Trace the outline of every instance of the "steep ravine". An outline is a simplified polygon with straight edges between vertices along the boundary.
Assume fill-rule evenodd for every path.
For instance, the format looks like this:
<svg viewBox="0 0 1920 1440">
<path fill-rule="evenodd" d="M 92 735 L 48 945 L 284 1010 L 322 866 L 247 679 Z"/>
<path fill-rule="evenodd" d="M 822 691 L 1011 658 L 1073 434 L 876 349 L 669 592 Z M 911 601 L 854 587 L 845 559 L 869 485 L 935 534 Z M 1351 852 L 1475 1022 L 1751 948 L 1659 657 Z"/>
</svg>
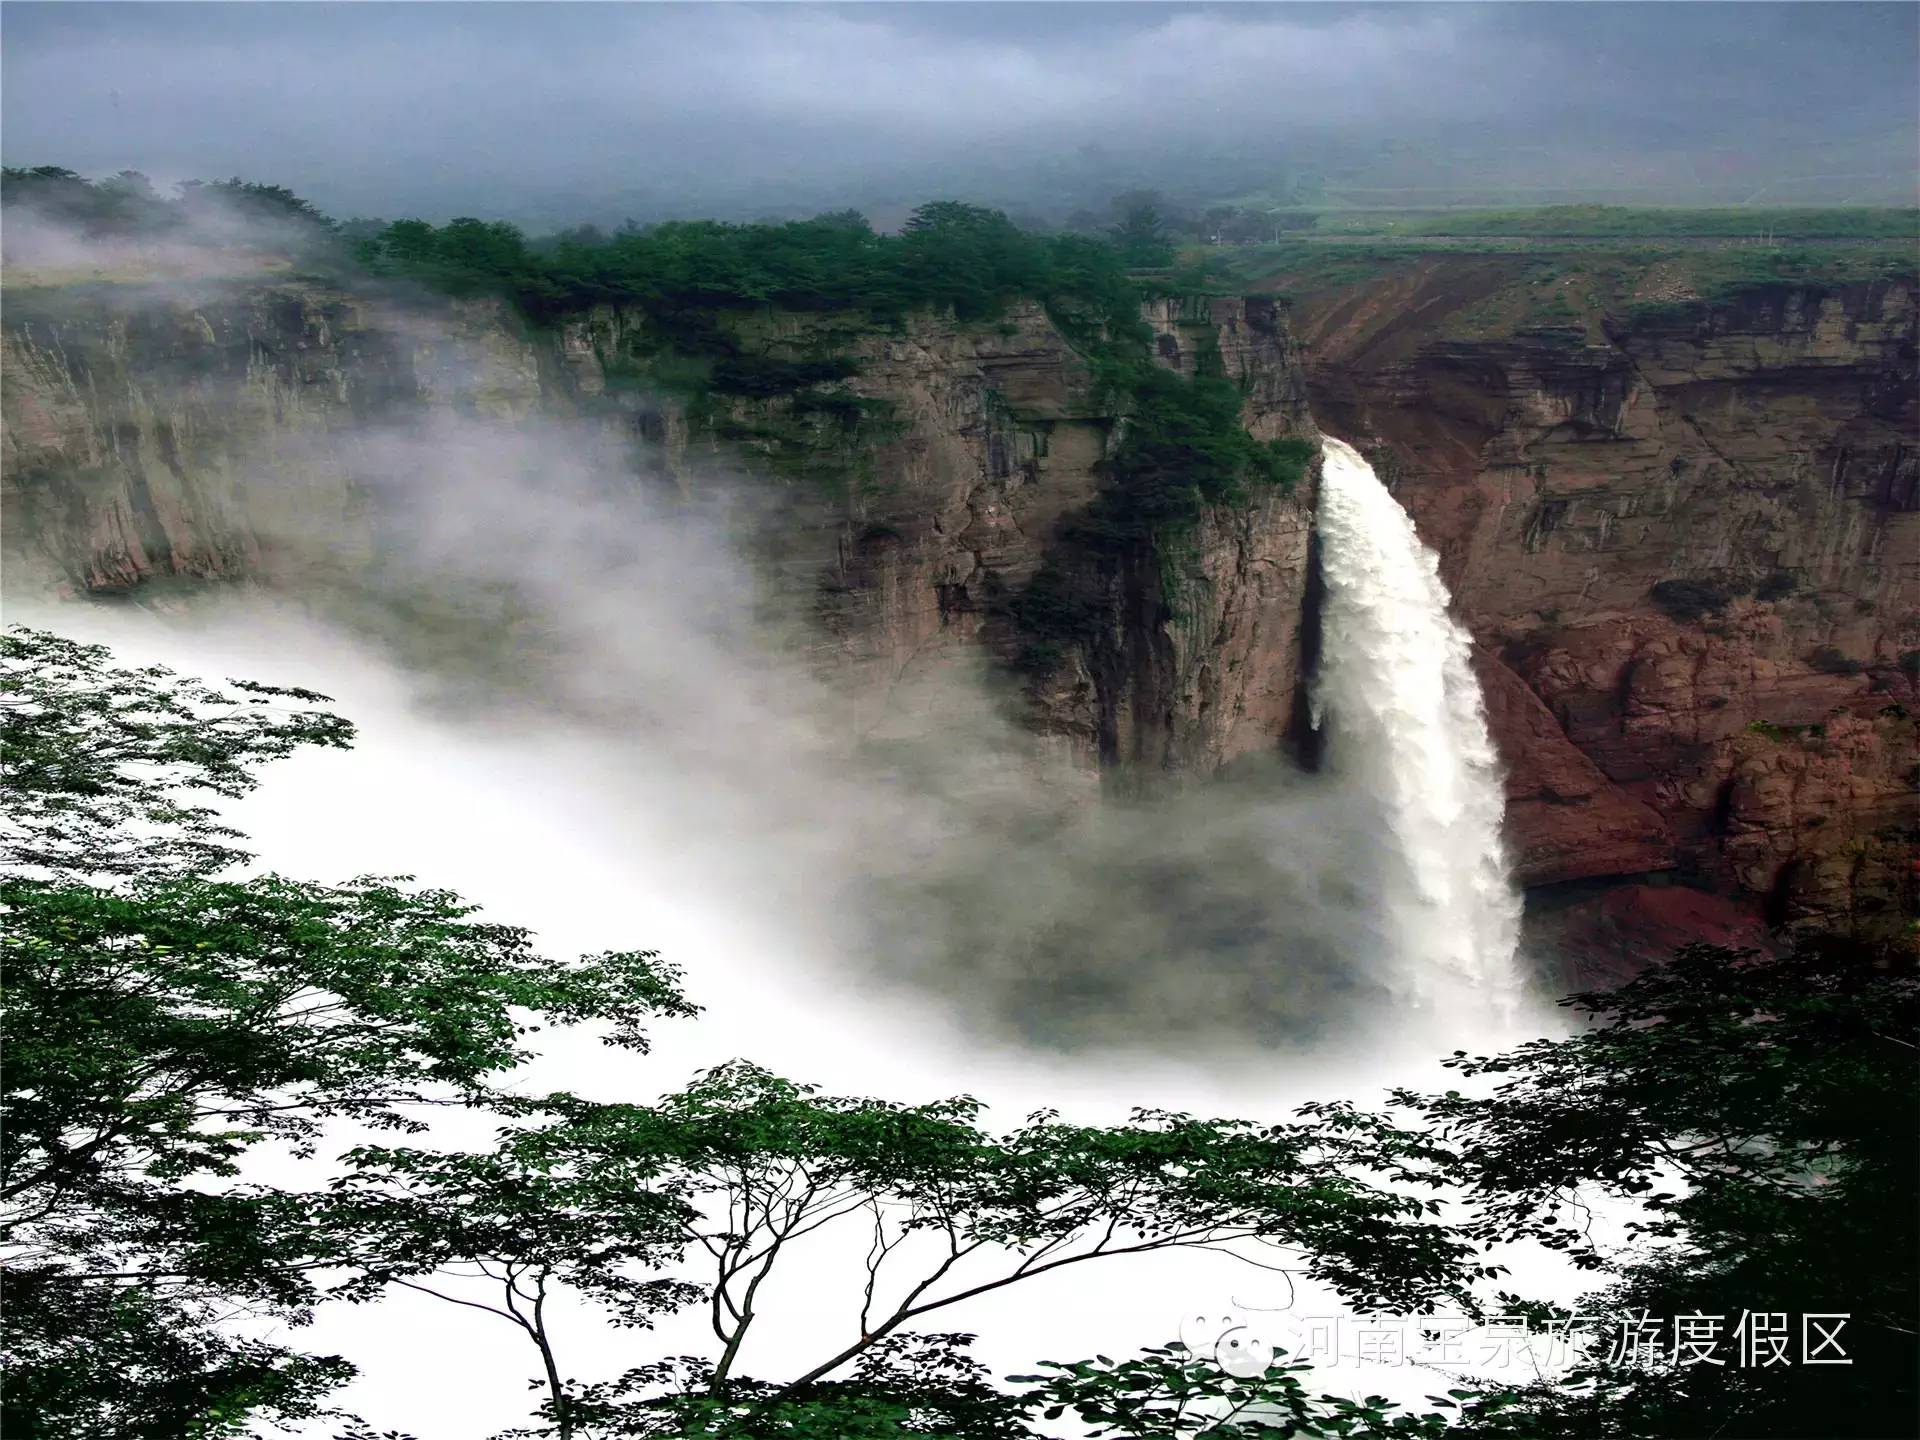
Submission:
<svg viewBox="0 0 1920 1440">
<path fill-rule="evenodd" d="M 1561 932 L 1603 959 L 1697 934 L 1757 935 L 1760 920 L 1889 927 L 1912 908 L 1915 659 L 1920 657 L 1914 292 L 1894 285 L 1777 289 L 1554 329 L 1455 324 L 1497 287 L 1465 260 L 1391 273 L 1285 306 L 1265 297 L 1150 306 L 1159 363 L 1189 370 L 1212 354 L 1246 394 L 1245 424 L 1258 438 L 1315 434 L 1315 420 L 1362 447 L 1415 520 L 1476 639 L 1491 724 L 1509 775 L 1508 836 L 1539 913 L 1569 918 Z M 157 293 L 130 287 L 9 292 L 4 338 L 5 540 L 9 588 L 105 594 L 188 582 L 347 583 L 383 546 L 379 459 L 365 437 L 450 412 L 517 421 L 559 416 L 636 447 L 636 468 L 693 495 L 722 474 L 750 476 L 754 538 L 777 597 L 818 634 L 814 661 L 876 726 L 904 687 L 990 655 L 1035 727 L 1124 789 L 1302 740 L 1302 648 L 1311 646 L 1311 481 L 1208 512 L 1175 542 L 1086 564 L 1099 612 L 1090 636 L 1033 670 L 1012 602 L 1049 560 L 1073 559 L 1074 529 L 1119 435 L 1081 356 L 1039 305 L 973 325 L 921 313 L 888 328 L 848 315 L 733 312 L 723 320 L 748 347 L 777 359 L 844 355 L 858 370 L 809 410 L 783 396 L 695 395 L 652 374 L 645 317 L 604 309 L 537 331 L 489 301 L 449 302 L 283 279 Z"/>
</svg>

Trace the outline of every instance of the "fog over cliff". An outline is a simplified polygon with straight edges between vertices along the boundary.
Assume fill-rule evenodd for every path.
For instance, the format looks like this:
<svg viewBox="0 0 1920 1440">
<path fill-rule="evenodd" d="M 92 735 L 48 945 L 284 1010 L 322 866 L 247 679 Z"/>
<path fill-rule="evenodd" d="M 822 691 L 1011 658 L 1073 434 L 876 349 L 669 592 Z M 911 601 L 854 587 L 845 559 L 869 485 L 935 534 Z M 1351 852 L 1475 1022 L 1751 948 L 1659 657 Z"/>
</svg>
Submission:
<svg viewBox="0 0 1920 1440">
<path fill-rule="evenodd" d="M 1566 1028 L 1510 968 L 1519 904 L 1500 806 L 1560 809 L 1554 841 L 1629 804 L 1565 731 L 1628 730 L 1610 706 L 1645 700 L 1631 762 L 1730 754 L 1703 803 L 1744 811 L 1749 857 L 1770 843 L 1765 795 L 1799 827 L 1801 795 L 1778 784 L 1793 729 L 1831 725 L 1856 767 L 1816 775 L 1828 852 L 1859 857 L 1896 759 L 1892 674 L 1913 573 L 1897 562 L 1912 509 L 1912 283 L 1780 301 L 1778 316 L 1665 331 L 1658 348 L 1507 336 L 1466 385 L 1502 405 L 1486 470 L 1390 490 L 1347 448 L 1346 492 L 1308 472 L 1319 592 L 1292 612 L 1323 641 L 1299 673 L 1329 724 L 1324 768 L 1295 766 L 1275 728 L 1213 769 L 1108 777 L 1045 725 L 1003 650 L 919 647 L 861 696 L 822 600 L 856 537 L 899 517 L 844 497 L 825 543 L 797 540 L 803 481 L 693 436 L 686 410 L 616 387 L 584 331 L 528 335 L 503 301 L 420 293 L 405 278 L 315 275 L 280 263 L 286 240 L 214 198 L 162 241 L 90 239 L 17 211 L 8 222 L 8 503 L 74 532 L 9 550 L 7 619 L 113 645 L 123 662 L 324 690 L 361 729 L 354 750 L 298 753 L 231 809 L 266 868 L 320 881 L 405 872 L 458 891 L 556 956 L 645 945 L 681 970 L 702 1018 L 662 1020 L 651 1055 L 609 1050 L 580 1029 L 546 1030 L 512 1087 L 645 1102 L 735 1055 L 832 1090 L 910 1100 L 975 1093 L 998 1126 L 1047 1105 L 1080 1122 L 1121 1118 L 1133 1104 L 1277 1120 L 1302 1100 L 1376 1101 L 1387 1084 L 1454 1084 L 1433 1056 Z M 882 227 L 935 194 L 990 202 L 1045 223 L 1139 183 L 1185 198 L 1338 189 L 1349 203 L 1614 199 L 1768 203 L 1912 200 L 1914 6 L 1135 6 L 51 5 L 6 3 L 6 162 L 283 182 L 332 215 L 507 216 L 527 225 L 865 208 Z M 1290 1349 L 1333 1292 L 1199 1249 L 1097 1277 L 1077 1269 L 953 1312 L 998 1374 L 1051 1355 L 1161 1343 L 1200 1313 L 1250 1312 Z M 492 1434 L 526 1409 L 519 1336 L 474 1314 L 400 1292 L 278 1336 L 363 1365 L 343 1403 L 428 1438 Z M 814 1239 L 784 1266 L 745 1368 L 790 1376 L 859 1308 L 865 1231 Z M 1681 636 L 1647 594 L 1775 531 L 1784 589 Z M 1551 712 L 1491 639 L 1535 636 L 1642 688 Z M 565 1302 L 587 1379 L 707 1341 L 692 1309 L 647 1334 L 598 1330 Z M 1393 456 L 1388 381 L 1357 366 L 1341 410 L 1300 399 L 1291 436 L 1337 431 Z M 185 534 L 183 493 L 226 527 L 158 563 L 89 507 L 123 477 L 153 535 Z M 1575 880 L 1679 869 L 1665 819 L 1632 799 L 1665 848 L 1615 822 L 1617 856 Z M 1523 1247 L 1512 1284 L 1569 1305 L 1590 1282 L 1554 1254 Z M 1326 1377 L 1329 1389 L 1421 1401 L 1433 1374 L 1389 1364 Z M 432 1142 L 480 1145 L 493 1118 L 448 1110 Z M 1471 666 L 1478 644 L 1512 723 L 1495 737 Z M 1528 784 L 1504 793 L 1493 741 L 1516 734 Z M 956 386 L 922 395 L 942 424 L 967 413 Z M 1123 416 L 1075 413 L 1112 456 Z M 1473 424 L 1431 405 L 1441 442 Z M 1447 536 L 1478 566 L 1441 574 Z M 1658 652 L 1601 649 L 1638 628 Z M 1194 650 L 1226 666 L 1225 630 Z"/>
<path fill-rule="evenodd" d="M 700 1021 L 661 1023 L 654 1053 L 642 1059 L 563 1033 L 517 1081 L 615 1100 L 654 1097 L 702 1066 L 740 1055 L 839 1090 L 917 1098 L 965 1091 L 985 1098 L 1000 1124 L 1047 1104 L 1081 1119 L 1120 1118 L 1134 1104 L 1277 1116 L 1296 1101 L 1374 1092 L 1390 1081 L 1442 1079 L 1429 1058 L 1458 1043 L 1497 1044 L 1542 1017 L 1497 1015 L 1467 987 L 1421 1010 L 1362 892 L 1382 845 L 1379 811 L 1364 785 L 1258 762 L 1223 784 L 1131 804 L 1103 803 L 1016 723 L 985 667 L 898 688 L 882 725 L 863 724 L 807 662 L 805 622 L 781 610 L 753 564 L 753 484 L 738 476 L 689 497 L 675 486 L 646 442 L 575 416 L 493 420 L 467 407 L 292 440 L 249 478 L 267 491 L 317 474 L 348 473 L 384 518 L 371 556 L 325 531 L 292 526 L 259 537 L 317 578 L 310 586 L 157 589 L 103 602 L 9 600 L 8 618 L 111 644 L 129 662 L 321 688 L 362 728 L 352 752 L 309 752 L 268 768 L 262 788 L 232 812 L 270 868 L 320 879 L 402 871 L 457 889 L 557 954 L 646 945 L 683 969 Z M 296 1341 L 342 1352 L 365 1367 L 342 1401 L 423 1435 L 488 1434 L 523 1401 L 518 1340 L 503 1327 L 402 1294 L 365 1309 L 330 1308 Z M 1115 1283 L 1071 1274 L 1029 1299 L 991 1294 L 966 1308 L 983 1360 L 1006 1372 L 1061 1344 L 1121 1348 L 1164 1340 L 1183 1314 L 1331 1306 L 1318 1287 L 1210 1252 L 1147 1258 Z M 750 1361 L 775 1374 L 814 1352 L 823 1318 L 848 1313 L 863 1234 L 801 1250 L 780 1279 L 790 1302 L 756 1329 Z M 581 1325 L 576 1353 L 588 1370 L 612 1374 L 634 1360 L 630 1335 Z M 1418 1395 L 1426 1376 L 1385 1366 L 1328 1379 L 1331 1389 Z M 659 1344 L 698 1347 L 699 1314 L 662 1321 Z M 479 1120 L 450 1117 L 435 1140 L 480 1142 Z"/>
<path fill-rule="evenodd" d="M 1916 182 L 1911 71 L 1920 13 L 1909 5 L 968 5 L 752 6 L 368 5 L 236 6 L 7 3 L 4 110 L 7 164 L 61 164 L 92 173 L 137 167 L 162 182 L 237 173 L 290 185 L 336 215 L 504 216 L 534 225 L 702 214 L 744 217 L 862 204 L 884 221 L 933 194 L 952 194 L 1055 217 L 1141 182 L 1193 199 L 1325 185 L 1362 204 L 1601 199 L 1688 203 L 1912 202 Z"/>
<path fill-rule="evenodd" d="M 326 689 L 372 670 L 400 700 L 405 742 L 425 752 L 533 748 L 550 770 L 528 776 L 528 791 L 595 796 L 576 840 L 612 857 L 633 905 L 628 942 L 657 945 L 650 907 L 669 895 L 731 925 L 743 918 L 793 965 L 827 984 L 930 1003 L 954 1032 L 996 1046 L 1133 1051 L 1180 1067 L 1278 1043 L 1363 1043 L 1345 1032 L 1387 1022 L 1403 1031 L 1416 993 L 1362 894 L 1383 823 L 1365 786 L 1299 774 L 1277 756 L 1243 762 L 1234 782 L 1133 802 L 1096 803 L 1093 779 L 1020 723 L 1010 680 L 980 662 L 893 684 L 882 716 L 861 712 L 807 656 L 820 637 L 775 595 L 748 552 L 757 522 L 750 481 L 681 495 L 648 444 L 581 419 L 496 420 L 472 413 L 442 412 L 281 442 L 249 471 L 256 502 L 344 473 L 379 517 L 373 546 L 302 518 L 258 534 L 303 580 L 271 594 L 251 585 L 34 608 L 18 593 L 9 611 L 65 633 L 91 634 L 213 674 L 234 646 L 271 656 L 271 680 Z M 431 826 L 407 869 L 465 845 L 458 827 Z"/>
</svg>

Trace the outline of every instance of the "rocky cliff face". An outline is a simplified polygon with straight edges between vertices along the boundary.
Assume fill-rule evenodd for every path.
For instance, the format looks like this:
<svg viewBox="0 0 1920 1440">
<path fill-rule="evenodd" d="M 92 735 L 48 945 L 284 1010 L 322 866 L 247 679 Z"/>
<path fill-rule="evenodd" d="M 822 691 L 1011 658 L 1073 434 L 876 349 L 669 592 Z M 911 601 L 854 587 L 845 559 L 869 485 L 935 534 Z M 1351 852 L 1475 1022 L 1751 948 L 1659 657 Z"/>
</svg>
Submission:
<svg viewBox="0 0 1920 1440">
<path fill-rule="evenodd" d="M 1071 650 L 1062 666 L 1035 680 L 1031 695 L 1049 727 L 1101 761 L 1107 774 L 1132 786 L 1191 773 L 1206 774 L 1238 756 L 1273 750 L 1276 741 L 1298 730 L 1303 701 L 1303 654 L 1311 639 L 1312 480 L 1290 493 L 1267 491 L 1243 508 L 1208 510 L 1190 535 L 1160 537 L 1150 551 L 1114 557 L 1075 556 L 1071 539 L 1051 542 L 1102 598 L 1103 623 L 1092 642 Z M 1206 355 L 1245 393 L 1244 423 L 1256 440 L 1315 435 L 1296 347 L 1273 301 L 1214 297 L 1156 304 L 1149 312 L 1158 362 L 1183 373 L 1194 374 Z"/>
<path fill-rule="evenodd" d="M 1704 914 L 1716 934 L 1802 921 L 1886 929 L 1911 910 L 1920 582 L 1914 291 L 1896 284 L 1770 287 L 1723 300 L 1594 311 L 1539 328 L 1498 316 L 1504 273 L 1483 257 L 1433 259 L 1283 306 L 1261 298 L 1159 303 L 1148 310 L 1158 363 L 1185 371 L 1214 356 L 1245 393 L 1244 422 L 1258 438 L 1314 434 L 1314 419 L 1366 449 L 1441 556 L 1446 580 L 1480 643 L 1478 662 L 1510 781 L 1509 833 L 1524 879 L 1592 952 L 1659 943 Z M 976 325 L 924 314 L 883 329 L 857 317 L 743 312 L 726 318 L 744 346 L 781 362 L 834 353 L 857 367 L 822 403 L 673 388 L 643 316 L 605 310 L 533 332 L 491 302 L 433 302 L 280 279 L 155 293 L 128 287 L 9 293 L 5 332 L 5 538 L 10 586 L 101 593 L 187 581 L 349 579 L 383 543 L 366 433 L 439 413 L 568 418 L 634 440 L 687 492 L 744 472 L 776 600 L 808 620 L 818 661 L 873 727 L 920 681 L 989 656 L 1012 688 L 1025 637 L 1009 604 L 1049 561 L 1079 563 L 1098 611 L 1093 636 L 1019 682 L 1021 713 L 1112 784 L 1205 773 L 1297 734 L 1310 615 L 1312 483 L 1207 514 L 1177 541 L 1089 560 L 1072 537 L 1119 436 L 1081 356 L 1037 305 Z"/>
<path fill-rule="evenodd" d="M 808 609 L 825 639 L 816 656 L 877 725 L 898 689 L 984 654 L 1010 661 L 1023 643 L 1006 607 L 1095 494 L 1116 426 L 1079 354 L 1037 305 L 976 325 L 923 314 L 886 329 L 852 316 L 746 312 L 723 317 L 743 346 L 782 362 L 830 352 L 855 363 L 832 408 L 799 406 L 792 395 L 685 394 L 653 382 L 659 350 L 643 316 L 600 309 L 549 332 L 530 331 L 493 304 L 431 302 L 292 281 L 160 292 L 129 286 L 10 294 L 5 336 L 5 509 L 10 583 L 89 594 L 204 580 L 312 581 L 315 565 L 350 576 L 382 543 L 363 435 L 444 409 L 513 419 L 551 413 L 646 440 L 651 458 L 691 491 L 723 472 L 748 476 L 756 544 L 781 602 Z M 1102 624 L 1123 663 L 1092 666 L 1079 657 L 1029 700 L 1040 729 L 1064 738 L 1077 760 L 1199 770 L 1276 744 L 1295 712 L 1312 498 L 1304 489 L 1245 509 L 1207 514 L 1176 554 L 1140 560 L 1114 579 Z M 1312 431 L 1296 354 L 1272 301 L 1217 300 L 1150 308 L 1160 364 L 1190 370 L 1205 347 L 1246 390 L 1246 425 L 1260 438 Z"/>
<path fill-rule="evenodd" d="M 1916 411 L 1916 294 L 1909 284 L 1766 285 L 1705 299 L 1588 310 L 1557 301 L 1553 326 L 1488 326 L 1514 276 L 1486 257 L 1433 257 L 1383 276 L 1302 299 L 1295 311 L 1319 422 L 1366 448 L 1441 559 L 1455 601 L 1481 643 L 1480 666 L 1510 779 L 1510 831 L 1528 884 L 1656 875 L 1736 898 L 1769 920 L 1888 928 L 1913 909 L 1916 662 L 1920 662 L 1920 415 Z"/>
<path fill-rule="evenodd" d="M 895 691 L 984 652 L 1011 663 L 1026 639 L 1007 611 L 1100 488 L 1099 467 L 1118 438 L 1113 415 L 1082 358 L 1039 306 L 1024 304 L 983 325 L 921 314 L 890 330 L 841 316 L 759 315 L 728 319 L 736 339 L 778 359 L 843 354 L 858 366 L 846 388 L 884 419 L 837 443 L 826 426 L 795 426 L 792 401 L 708 397 L 705 428 L 685 404 L 666 400 L 660 426 L 676 469 L 692 468 L 703 434 L 720 436 L 736 454 L 760 455 L 773 475 L 799 471 L 827 484 L 789 486 L 776 518 L 762 527 L 783 553 L 826 556 L 813 575 L 811 603 L 849 684 L 880 708 Z M 1029 717 L 1045 733 L 1064 738 L 1076 760 L 1118 781 L 1145 771 L 1210 771 L 1233 756 L 1274 748 L 1296 711 L 1311 519 L 1310 494 L 1306 490 L 1243 509 L 1211 511 L 1175 551 L 1136 558 L 1105 578 L 1102 661 L 1081 651 L 1026 695 Z M 1191 373 L 1205 349 L 1245 391 L 1244 423 L 1258 439 L 1313 434 L 1297 352 L 1272 300 L 1217 298 L 1148 306 L 1158 363 Z M 601 392 L 645 320 L 602 309 L 567 326 L 561 342 L 584 389 Z"/>
<path fill-rule="evenodd" d="M 369 510 L 362 438 L 370 427 L 454 407 L 513 419 L 532 413 L 543 401 L 539 356 L 489 303 L 455 304 L 427 311 L 313 284 L 233 282 L 165 290 L 113 285 L 9 291 L 0 365 L 4 426 L 0 487 L 10 588 L 101 595 L 175 581 L 240 580 L 291 581 L 321 562 L 351 571 L 378 539 Z"/>
</svg>

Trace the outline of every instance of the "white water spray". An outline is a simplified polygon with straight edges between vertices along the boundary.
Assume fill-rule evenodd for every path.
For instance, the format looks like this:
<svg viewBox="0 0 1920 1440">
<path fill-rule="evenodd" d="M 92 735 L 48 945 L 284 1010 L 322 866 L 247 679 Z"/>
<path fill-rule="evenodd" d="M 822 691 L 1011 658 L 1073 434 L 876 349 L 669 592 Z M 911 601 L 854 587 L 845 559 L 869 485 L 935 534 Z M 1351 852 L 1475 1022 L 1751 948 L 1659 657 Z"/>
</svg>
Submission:
<svg viewBox="0 0 1920 1440">
<path fill-rule="evenodd" d="M 1313 694 L 1314 725 L 1327 730 L 1329 766 L 1352 780 L 1380 806 L 1379 832 L 1388 837 L 1373 878 L 1395 973 L 1411 1000 L 1431 1011 L 1513 1003 L 1520 906 L 1501 842 L 1504 790 L 1464 629 L 1451 619 L 1436 555 L 1421 542 L 1411 521 L 1356 449 L 1326 437 L 1318 519 L 1326 591 L 1321 662 Z"/>
</svg>

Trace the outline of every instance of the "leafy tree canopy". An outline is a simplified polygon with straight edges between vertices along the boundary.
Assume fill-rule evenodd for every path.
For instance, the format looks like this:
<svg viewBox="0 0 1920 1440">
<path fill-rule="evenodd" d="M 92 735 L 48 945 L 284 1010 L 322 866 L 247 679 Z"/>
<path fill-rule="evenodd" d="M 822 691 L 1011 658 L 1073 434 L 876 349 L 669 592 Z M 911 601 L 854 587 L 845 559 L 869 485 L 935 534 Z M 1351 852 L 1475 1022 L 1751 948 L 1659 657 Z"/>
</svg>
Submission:
<svg viewBox="0 0 1920 1440">
<path fill-rule="evenodd" d="M 299 1324 L 316 1305 L 408 1287 L 496 1317 L 525 1335 L 541 1398 L 527 1434 L 989 1440 L 1044 1435 L 1069 1416 L 1092 1435 L 1493 1439 L 1900 1434 L 1913 1413 L 1919 1002 L 1913 955 L 1820 941 L 1775 958 L 1695 946 L 1618 990 L 1569 999 L 1586 1024 L 1569 1037 L 1452 1062 L 1487 1093 L 1397 1094 L 1398 1115 L 1323 1103 L 1265 1124 L 1144 1111 L 1122 1126 L 1079 1126 L 1045 1111 L 1007 1134 L 985 1130 L 969 1097 L 920 1104 L 826 1095 L 743 1061 L 716 1068 L 652 1105 L 524 1094 L 505 1084 L 540 1024 L 592 1023 L 609 1044 L 642 1049 L 645 1016 L 690 1014 L 672 973 L 643 951 L 555 963 L 451 894 L 378 878 L 331 886 L 234 871 L 239 838 L 208 802 L 245 794 L 257 764 L 308 745 L 344 746 L 351 731 L 309 690 L 193 682 L 45 634 L 14 630 L 3 648 L 6 772 L 4 1094 L 0 1099 L 0 1329 L 7 1433 L 33 1437 L 212 1436 L 322 1417 L 347 1364 L 234 1331 L 234 1310 Z M 1594 1354 L 1563 1384 L 1506 1389 L 1465 1381 L 1418 1411 L 1312 1393 L 1296 1363 L 1238 1376 L 1176 1347 L 1059 1363 L 996 1385 L 942 1324 L 972 1297 L 1090 1261 L 1177 1247 L 1231 1247 L 1319 1278 L 1359 1308 L 1475 1310 L 1472 1285 L 1498 1276 L 1480 1248 L 1515 1239 L 1566 1251 L 1603 1286 L 1581 1309 L 1592 1315 L 1848 1314 L 1847 1367 L 1638 1364 Z M 868 1244 L 841 1314 L 817 1300 L 818 1353 L 786 1380 L 742 1374 L 738 1358 L 791 1255 L 827 1227 L 856 1228 Z M 577 1378 L 550 1322 L 560 1303 L 638 1334 L 667 1312 L 695 1306 L 713 1335 L 709 1354 L 645 1360 L 610 1380 Z M 444 1105 L 489 1108 L 501 1124 L 491 1148 L 448 1151 L 417 1138 Z M 1603 1249 L 1584 1221 L 1597 1195 L 1638 1202 L 1625 1248 Z M 314 1162 L 311 1182 L 267 1184 L 254 1158 L 270 1152 Z M 352 1124 L 357 1144 L 333 1157 L 328 1125 Z"/>
<path fill-rule="evenodd" d="M 965 319 L 992 315 L 1016 298 L 1070 297 L 1101 310 L 1133 296 L 1118 252 L 1080 240 L 1035 236 L 1016 227 L 1000 212 L 957 202 L 935 202 L 916 210 L 899 235 L 875 235 L 863 216 L 847 211 L 781 224 L 732 224 L 691 220 L 622 229 L 610 237 L 586 227 L 535 244 L 510 225 L 459 219 L 438 227 L 419 220 L 398 221 L 377 237 L 358 242 L 359 256 L 372 268 L 419 278 L 455 292 L 505 292 L 536 317 L 601 303 L 637 306 L 668 317 L 691 311 L 770 303 L 796 309 L 855 309 L 888 316 L 923 306 L 950 306 Z"/>
<path fill-rule="evenodd" d="M 1115 217 L 1111 232 L 1114 242 L 1129 263 L 1136 266 L 1155 267 L 1171 265 L 1175 253 L 1167 203 L 1158 192 L 1150 190 L 1134 190 L 1115 197 L 1111 206 Z"/>
<path fill-rule="evenodd" d="M 337 227 L 334 221 L 286 187 L 233 177 L 222 181 L 184 181 L 173 199 L 162 198 L 145 175 L 131 169 L 95 182 L 61 166 L 7 167 L 0 175 L 0 204 L 37 214 L 97 239 L 167 239 L 245 238 L 232 227 L 254 225 L 258 238 L 306 246 L 324 243 Z M 219 228 L 210 236 L 204 227 L 210 224 Z"/>
<path fill-rule="evenodd" d="M 1538 1388 L 1518 1414 L 1545 1434 L 1618 1437 L 1721 1434 L 1746 1436 L 1893 1435 L 1912 1427 L 1916 1402 L 1920 1167 L 1915 1120 L 1920 1117 L 1920 987 L 1912 953 L 1819 938 L 1776 958 L 1696 944 L 1615 991 L 1579 993 L 1562 1003 L 1599 1022 L 1563 1040 L 1538 1040 L 1499 1057 L 1454 1057 L 1463 1075 L 1498 1079 L 1491 1095 L 1412 1096 L 1460 1158 L 1454 1170 L 1473 1207 L 1469 1233 L 1484 1242 L 1531 1238 L 1612 1282 L 1581 1307 L 1590 1313 L 1722 1316 L 1729 1336 L 1747 1313 L 1788 1315 L 1797 1363 L 1802 1314 L 1845 1313 L 1847 1366 L 1638 1365 L 1599 1358 L 1564 1389 Z M 1638 1203 L 1626 1249 L 1608 1252 L 1593 1240 L 1587 1218 L 1596 1195 Z"/>
<path fill-rule="evenodd" d="M 525 1056 L 527 1033 L 539 1023 L 600 1022 L 610 1043 L 639 1048 L 645 1015 L 688 1012 L 670 973 L 643 951 L 560 964 L 537 955 L 524 931 L 480 921 L 457 896 L 372 878 L 331 887 L 269 875 L 225 879 L 239 838 L 199 796 L 235 797 L 252 786 L 254 766 L 304 745 L 344 745 L 352 732 L 311 692 L 237 683 L 226 692 L 158 670 L 116 668 L 105 650 L 16 629 L 1 648 L 0 715 L 10 764 L 1 785 L 8 816 L 0 894 L 4 915 L 6 1086 L 0 1136 L 0 1261 L 6 1269 L 7 1432 L 14 1435 L 121 1435 L 117 1414 L 168 1415 L 195 1404 L 211 1434 L 239 1427 L 251 1409 L 292 1414 L 342 1374 L 339 1363 L 238 1341 L 212 1322 L 224 1307 L 243 1302 L 298 1318 L 316 1295 L 308 1275 L 338 1248 L 316 1226 L 306 1196 L 244 1180 L 246 1155 L 266 1143 L 310 1155 L 327 1120 L 416 1129 L 423 1106 L 496 1102 L 489 1081 Z M 104 1355 L 117 1354 L 126 1376 L 114 1410 L 72 1378 L 98 1372 Z"/>
</svg>

